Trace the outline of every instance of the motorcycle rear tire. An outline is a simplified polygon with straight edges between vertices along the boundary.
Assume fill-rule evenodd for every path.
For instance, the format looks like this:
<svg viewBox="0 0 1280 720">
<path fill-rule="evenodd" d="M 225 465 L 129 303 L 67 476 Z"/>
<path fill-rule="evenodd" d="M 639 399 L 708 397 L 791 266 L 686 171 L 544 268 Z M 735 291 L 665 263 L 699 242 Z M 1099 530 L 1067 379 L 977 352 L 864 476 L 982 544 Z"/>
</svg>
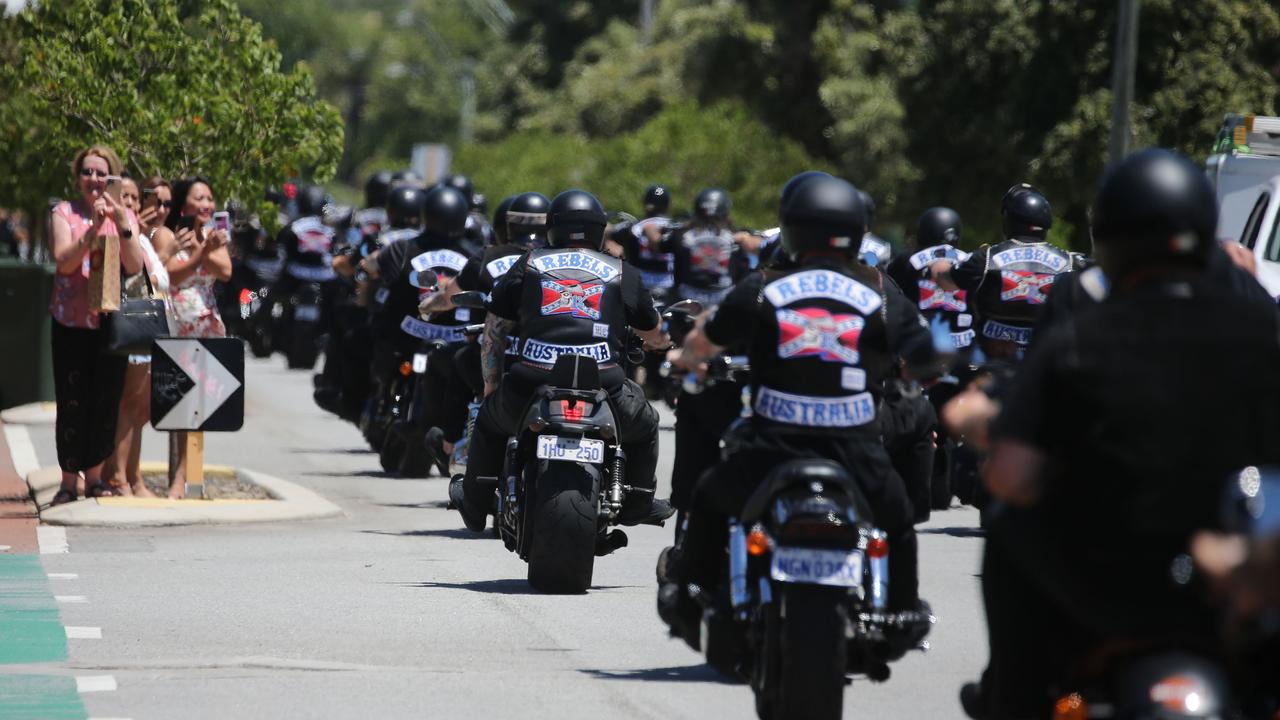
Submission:
<svg viewBox="0 0 1280 720">
<path fill-rule="evenodd" d="M 378 449 L 380 464 L 385 473 L 399 476 L 406 451 L 406 443 L 393 426 L 386 431 Z"/>
<path fill-rule="evenodd" d="M 772 630 L 778 634 L 774 646 L 778 651 L 774 692 L 768 702 L 756 702 L 761 720 L 784 720 L 788 718 L 805 718 L 809 720 L 839 720 L 842 715 L 847 659 L 847 599 L 841 590 L 816 585 L 782 585 L 780 615 Z"/>
<path fill-rule="evenodd" d="M 598 468 L 577 463 L 556 461 L 546 463 L 536 482 L 536 497 L 531 498 L 530 529 L 528 558 L 528 583 L 540 592 L 552 594 L 576 594 L 585 592 L 591 585 L 595 555 L 599 484 Z"/>
</svg>

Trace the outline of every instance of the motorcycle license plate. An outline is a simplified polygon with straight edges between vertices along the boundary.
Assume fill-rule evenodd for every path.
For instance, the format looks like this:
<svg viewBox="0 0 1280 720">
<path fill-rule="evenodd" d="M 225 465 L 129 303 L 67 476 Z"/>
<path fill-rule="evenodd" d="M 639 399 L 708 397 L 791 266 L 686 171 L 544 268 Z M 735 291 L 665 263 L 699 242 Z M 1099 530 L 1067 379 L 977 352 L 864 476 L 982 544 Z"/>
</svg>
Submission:
<svg viewBox="0 0 1280 720">
<path fill-rule="evenodd" d="M 320 316 L 320 307 L 311 305 L 300 305 L 295 310 L 295 320 L 302 321 L 318 321 Z"/>
<path fill-rule="evenodd" d="M 863 577 L 862 553 L 858 551 L 851 552 L 784 547 L 777 547 L 772 552 L 770 576 L 777 581 L 784 582 L 844 587 L 856 587 L 861 585 Z"/>
<path fill-rule="evenodd" d="M 542 459 L 571 461 L 598 464 L 604 462 L 604 442 L 600 440 L 573 438 L 550 435 L 542 435 L 538 437 L 537 450 L 537 458 Z"/>
<path fill-rule="evenodd" d="M 428 355 L 424 353 L 417 353 L 413 355 L 412 366 L 413 373 L 420 374 L 425 373 L 427 369 Z"/>
</svg>

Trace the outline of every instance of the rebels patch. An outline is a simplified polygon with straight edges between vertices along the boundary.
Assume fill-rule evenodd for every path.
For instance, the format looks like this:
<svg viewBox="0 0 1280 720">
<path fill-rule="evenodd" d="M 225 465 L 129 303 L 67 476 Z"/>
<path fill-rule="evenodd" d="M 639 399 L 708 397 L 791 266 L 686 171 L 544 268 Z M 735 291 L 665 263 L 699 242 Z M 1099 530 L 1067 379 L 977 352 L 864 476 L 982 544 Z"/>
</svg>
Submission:
<svg viewBox="0 0 1280 720">
<path fill-rule="evenodd" d="M 413 269 L 420 272 L 429 269 L 438 270 L 442 269 L 447 270 L 456 276 L 466 265 L 468 260 L 466 256 L 453 250 L 442 249 L 425 252 L 413 258 L 411 264 Z"/>
<path fill-rule="evenodd" d="M 521 257 L 520 255 L 510 255 L 494 259 L 486 265 L 486 271 L 495 281 L 503 276 L 518 262 Z"/>
<path fill-rule="evenodd" d="M 826 362 L 837 362 L 854 366 L 859 362 L 858 341 L 866 321 L 860 316 L 852 314 L 834 314 L 819 308 L 807 308 L 798 310 L 779 310 L 776 314 L 779 327 L 778 356 L 783 359 L 813 357 Z"/>
<path fill-rule="evenodd" d="M 600 304 L 606 286 L 598 282 L 564 279 L 558 280 L 542 279 L 542 299 L 541 312 L 543 316 L 567 314 L 575 318 L 599 320 L 601 316 Z"/>
<path fill-rule="evenodd" d="M 326 254 L 331 250 L 333 231 L 316 217 L 306 217 L 298 220 L 291 224 L 291 228 L 297 239 L 299 252 L 305 254 Z"/>
<path fill-rule="evenodd" d="M 1060 252 L 1046 245 L 1028 245 L 1009 249 L 990 255 L 990 262 L 997 268 L 1002 268 L 1013 265 L 1036 265 L 1055 273 L 1065 272 L 1068 268 L 1069 259 Z"/>
<path fill-rule="evenodd" d="M 918 279 L 919 297 L 918 306 L 920 310 L 936 310 L 958 312 L 963 312 L 967 311 L 966 291 L 960 290 L 953 292 L 946 291 L 931 280 Z"/>
<path fill-rule="evenodd" d="M 620 270 L 609 263 L 596 258 L 584 251 L 567 250 L 560 252 L 554 252 L 530 258 L 529 263 L 545 274 L 560 270 L 578 270 L 589 274 L 606 281 L 612 279 Z"/>
<path fill-rule="evenodd" d="M 1000 297 L 1003 302 L 1026 302 L 1033 305 L 1040 305 L 1046 302 L 1056 276 L 1025 271 L 1001 270 L 1002 285 Z"/>
<path fill-rule="evenodd" d="M 822 298 L 836 300 L 850 305 L 864 315 L 871 315 L 882 305 L 882 297 L 878 291 L 838 272 L 822 269 L 792 273 L 770 283 L 764 289 L 764 295 L 776 308 L 803 300 Z"/>
</svg>

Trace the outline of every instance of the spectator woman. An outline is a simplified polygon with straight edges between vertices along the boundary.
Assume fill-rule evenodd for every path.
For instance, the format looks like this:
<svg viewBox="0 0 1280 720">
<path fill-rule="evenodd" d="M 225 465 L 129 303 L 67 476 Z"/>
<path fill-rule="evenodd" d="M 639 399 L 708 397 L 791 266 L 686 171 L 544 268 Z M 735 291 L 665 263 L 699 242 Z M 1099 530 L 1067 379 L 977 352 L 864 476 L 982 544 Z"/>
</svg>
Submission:
<svg viewBox="0 0 1280 720">
<path fill-rule="evenodd" d="M 55 432 L 58 459 L 62 472 L 61 485 L 51 505 L 75 501 L 82 472 L 86 496 L 95 497 L 115 494 L 102 480 L 103 463 L 111 452 L 127 360 L 103 352 L 107 338 L 98 312 L 90 308 L 89 284 L 90 266 L 95 238 L 114 235 L 120 238 L 120 263 L 125 274 L 138 273 L 143 266 L 142 252 L 137 239 L 139 230 L 133 213 L 107 193 L 108 180 L 118 182 L 122 164 L 113 150 L 103 145 L 94 145 L 76 154 L 71 166 L 79 198 L 58 203 L 53 209 L 50 222 L 50 249 L 56 268 L 50 311 L 54 320 L 51 333 L 57 413 Z"/>
<path fill-rule="evenodd" d="M 131 355 L 126 373 L 115 438 L 115 450 L 108 464 L 108 482 L 114 490 L 123 494 L 142 497 L 155 497 L 144 483 L 140 470 L 140 457 L 143 428 L 150 416 L 150 355 Z M 139 241 L 144 254 L 146 270 L 150 275 L 153 289 L 162 298 L 169 293 L 169 279 L 164 260 L 155 251 L 157 241 L 172 246 L 172 233 L 163 225 L 171 209 L 171 189 L 168 182 L 158 176 L 145 180 L 140 196 L 136 184 L 127 178 L 123 183 L 122 198 L 126 204 L 139 203 L 129 207 L 137 212 L 141 233 Z M 130 297 L 142 297 L 148 292 L 144 277 L 140 273 L 127 281 L 124 292 Z"/>
<path fill-rule="evenodd" d="M 182 337 L 225 337 L 226 330 L 217 308 L 214 283 L 229 281 L 232 269 L 226 232 L 212 229 L 211 221 L 215 208 L 214 196 L 208 180 L 197 177 L 177 182 L 172 189 L 173 209 L 165 223 L 173 235 L 170 246 L 157 249 L 158 253 L 169 258 L 166 262 L 170 283 L 176 335 Z M 186 485 L 186 433 L 174 433 L 178 449 L 178 464 L 168 496 L 175 499 L 185 497 Z"/>
</svg>

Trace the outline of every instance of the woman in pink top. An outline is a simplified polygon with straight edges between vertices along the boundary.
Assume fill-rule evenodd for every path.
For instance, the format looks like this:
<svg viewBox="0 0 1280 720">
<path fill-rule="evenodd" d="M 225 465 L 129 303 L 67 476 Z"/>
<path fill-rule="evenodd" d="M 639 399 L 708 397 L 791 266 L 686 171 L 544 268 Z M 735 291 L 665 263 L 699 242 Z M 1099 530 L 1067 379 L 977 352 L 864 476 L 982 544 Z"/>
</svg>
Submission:
<svg viewBox="0 0 1280 720">
<path fill-rule="evenodd" d="M 161 257 L 167 257 L 166 266 L 169 274 L 176 335 L 184 337 L 225 337 L 226 329 L 218 311 L 213 283 L 229 281 L 232 269 L 228 248 L 228 237 L 224 231 L 209 229 L 215 209 L 214 197 L 207 179 L 196 177 L 174 183 L 172 211 L 165 223 L 172 232 L 168 247 L 155 247 Z M 186 433 L 173 433 L 173 441 L 177 443 L 178 463 L 169 493 L 170 498 L 185 498 Z"/>
<path fill-rule="evenodd" d="M 52 504 L 75 501 L 82 471 L 87 496 L 115 494 L 102 483 L 103 461 L 111 454 L 127 359 L 103 352 L 107 336 L 101 328 L 99 313 L 90 310 L 89 277 L 93 240 L 100 235 L 118 235 L 121 243 L 120 261 L 125 273 L 134 275 L 143 267 L 143 255 L 137 240 L 138 227 L 134 216 L 106 192 L 109 179 L 118 183 L 122 165 L 116 153 L 104 145 L 95 145 L 79 153 L 71 164 L 79 199 L 54 206 L 50 224 L 50 249 L 57 267 L 50 307 L 54 320 L 51 333 L 57 413 L 55 435 L 62 482 Z"/>
</svg>

